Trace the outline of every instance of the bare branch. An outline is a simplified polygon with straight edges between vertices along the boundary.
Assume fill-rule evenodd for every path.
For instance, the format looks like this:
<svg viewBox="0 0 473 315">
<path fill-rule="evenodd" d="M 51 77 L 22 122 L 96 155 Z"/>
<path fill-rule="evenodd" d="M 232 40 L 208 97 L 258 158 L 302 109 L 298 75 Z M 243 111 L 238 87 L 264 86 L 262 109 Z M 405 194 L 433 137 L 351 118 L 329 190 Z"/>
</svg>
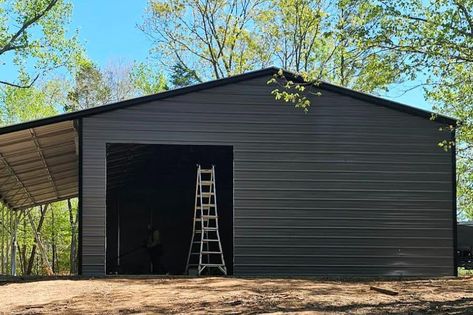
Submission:
<svg viewBox="0 0 473 315">
<path fill-rule="evenodd" d="M 37 74 L 34 79 L 27 84 L 25 85 L 13 83 L 6 81 L 4 81 L 0 80 L 0 84 L 1 84 L 13 87 L 25 89 L 31 88 L 37 80 L 39 78 L 40 74 Z"/>
<path fill-rule="evenodd" d="M 4 47 L 0 48 L 0 55 L 8 51 L 15 49 L 15 47 L 23 48 L 27 47 L 27 44 L 19 45 L 14 44 L 17 39 L 27 31 L 27 29 L 39 20 L 44 16 L 57 4 L 58 0 L 51 0 L 43 11 L 39 12 L 29 19 L 25 21 L 15 34 L 13 34 Z"/>
</svg>

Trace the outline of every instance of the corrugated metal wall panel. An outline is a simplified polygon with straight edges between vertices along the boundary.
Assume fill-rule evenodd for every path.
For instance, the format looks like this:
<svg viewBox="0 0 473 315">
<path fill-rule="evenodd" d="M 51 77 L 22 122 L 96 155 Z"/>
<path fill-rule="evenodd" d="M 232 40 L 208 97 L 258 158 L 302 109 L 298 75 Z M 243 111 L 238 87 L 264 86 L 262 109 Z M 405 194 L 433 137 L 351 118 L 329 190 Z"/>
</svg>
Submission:
<svg viewBox="0 0 473 315">
<path fill-rule="evenodd" d="M 105 143 L 110 142 L 229 145 L 234 146 L 234 272 L 238 275 L 261 275 L 384 276 L 395 275 L 436 276 L 453 274 L 452 174 L 451 153 L 443 152 L 436 144 L 450 135 L 439 130 L 440 124 L 422 118 L 326 91 L 319 97 L 313 96 L 311 110 L 306 114 L 288 104 L 276 103 L 270 93 L 274 87 L 265 85 L 268 78 L 260 78 L 109 112 L 83 119 L 83 274 L 103 274 L 105 269 L 105 212 L 106 178 Z"/>
</svg>

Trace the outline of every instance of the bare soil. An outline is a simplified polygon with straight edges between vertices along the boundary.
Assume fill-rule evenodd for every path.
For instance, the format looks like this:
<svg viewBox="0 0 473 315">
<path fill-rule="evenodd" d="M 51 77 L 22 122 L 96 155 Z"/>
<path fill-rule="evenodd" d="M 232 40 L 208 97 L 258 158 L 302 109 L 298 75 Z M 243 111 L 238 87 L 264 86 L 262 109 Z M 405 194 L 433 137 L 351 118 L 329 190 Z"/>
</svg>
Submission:
<svg viewBox="0 0 473 315">
<path fill-rule="evenodd" d="M 397 281 L 326 281 L 310 279 L 272 279 L 222 278 L 120 277 L 112 278 L 27 281 L 17 283 L 5 282 L 0 285 L 0 313 L 28 314 L 51 313 L 84 314 L 180 313 L 206 314 L 208 313 L 221 314 L 294 313 L 315 314 L 462 314 L 473 314 L 473 277 L 449 279 Z M 371 290 L 371 286 L 394 291 L 399 294 L 394 296 Z"/>
</svg>

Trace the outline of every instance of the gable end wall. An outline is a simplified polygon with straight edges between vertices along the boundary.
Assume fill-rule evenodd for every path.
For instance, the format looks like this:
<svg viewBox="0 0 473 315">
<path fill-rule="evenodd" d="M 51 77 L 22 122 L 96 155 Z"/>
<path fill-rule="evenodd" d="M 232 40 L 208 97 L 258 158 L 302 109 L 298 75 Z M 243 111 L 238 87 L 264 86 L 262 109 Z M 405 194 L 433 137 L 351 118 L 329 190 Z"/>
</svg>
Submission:
<svg viewBox="0 0 473 315">
<path fill-rule="evenodd" d="M 313 96 L 311 110 L 306 114 L 288 104 L 276 103 L 270 93 L 275 87 L 266 85 L 267 78 L 258 78 L 83 118 L 82 135 L 82 219 L 82 270 L 84 275 L 101 275 L 105 274 L 106 143 L 139 143 L 209 145 L 233 145 L 234 151 L 234 275 L 393 276 L 441 276 L 454 274 L 453 222 L 452 153 L 442 151 L 437 144 L 450 136 L 438 130 L 441 125 L 423 118 L 327 91 L 322 91 L 322 97 Z"/>
</svg>

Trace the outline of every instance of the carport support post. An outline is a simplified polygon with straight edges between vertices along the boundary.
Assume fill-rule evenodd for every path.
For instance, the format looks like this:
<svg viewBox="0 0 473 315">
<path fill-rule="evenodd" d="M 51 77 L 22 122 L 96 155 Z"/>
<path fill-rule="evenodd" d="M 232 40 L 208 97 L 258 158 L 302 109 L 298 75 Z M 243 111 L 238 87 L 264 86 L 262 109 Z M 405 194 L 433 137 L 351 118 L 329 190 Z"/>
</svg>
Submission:
<svg viewBox="0 0 473 315">
<path fill-rule="evenodd" d="M 18 211 L 13 211 L 14 215 L 13 226 L 12 230 L 11 251 L 11 274 L 12 276 L 16 276 L 16 259 L 17 239 L 17 230 L 19 218 Z"/>
</svg>

